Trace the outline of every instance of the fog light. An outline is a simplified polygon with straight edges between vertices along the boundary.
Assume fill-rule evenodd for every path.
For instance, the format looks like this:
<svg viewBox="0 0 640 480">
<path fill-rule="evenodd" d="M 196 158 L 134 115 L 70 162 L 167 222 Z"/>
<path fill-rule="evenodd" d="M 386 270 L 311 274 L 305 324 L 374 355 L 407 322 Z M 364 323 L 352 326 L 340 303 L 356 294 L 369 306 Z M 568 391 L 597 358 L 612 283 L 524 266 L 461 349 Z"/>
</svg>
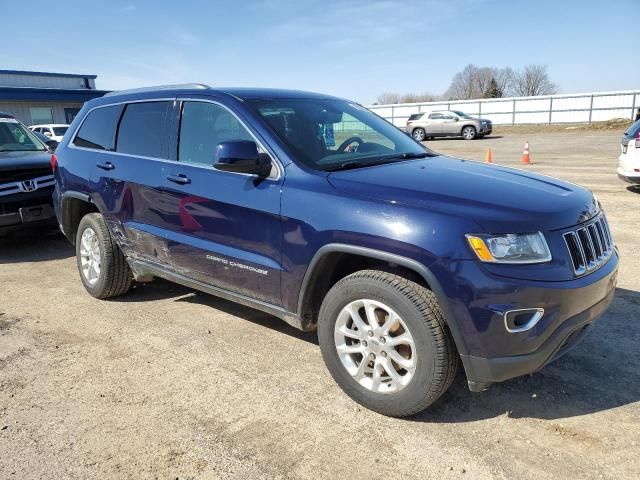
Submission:
<svg viewBox="0 0 640 480">
<path fill-rule="evenodd" d="M 534 327 L 542 317 L 544 314 L 544 309 L 540 308 L 531 308 L 527 309 L 521 309 L 511 310 L 504 313 L 504 317 L 505 327 L 508 332 L 515 333 L 527 331 Z"/>
</svg>

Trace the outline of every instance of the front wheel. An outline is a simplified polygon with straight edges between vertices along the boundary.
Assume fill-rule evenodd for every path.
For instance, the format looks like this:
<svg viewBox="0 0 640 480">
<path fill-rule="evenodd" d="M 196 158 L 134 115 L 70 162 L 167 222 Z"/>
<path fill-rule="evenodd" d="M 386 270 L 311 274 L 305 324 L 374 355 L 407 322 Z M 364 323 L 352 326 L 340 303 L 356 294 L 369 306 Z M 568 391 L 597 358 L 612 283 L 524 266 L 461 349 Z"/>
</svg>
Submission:
<svg viewBox="0 0 640 480">
<path fill-rule="evenodd" d="M 471 126 L 465 126 L 462 130 L 461 134 L 465 140 L 472 140 L 476 138 L 477 134 L 475 127 Z"/>
<path fill-rule="evenodd" d="M 327 293 L 320 310 L 318 326 L 319 342 L 325 364 L 338 385 L 354 400 L 367 408 L 388 416 L 401 417 L 412 415 L 428 407 L 447 390 L 454 378 L 458 364 L 458 357 L 452 340 L 447 330 L 442 313 L 433 293 L 420 285 L 395 274 L 373 270 L 363 270 L 343 278 Z"/>
<path fill-rule="evenodd" d="M 98 213 L 91 213 L 84 216 L 79 225 L 76 240 L 76 258 L 81 280 L 86 290 L 94 297 L 104 299 L 121 295 L 127 292 L 132 284 L 132 273 L 126 260 L 110 233 L 102 216 Z"/>
<path fill-rule="evenodd" d="M 426 133 L 424 129 L 422 128 L 417 128 L 413 130 L 412 135 L 415 140 L 421 142 L 425 140 L 426 138 Z"/>
</svg>

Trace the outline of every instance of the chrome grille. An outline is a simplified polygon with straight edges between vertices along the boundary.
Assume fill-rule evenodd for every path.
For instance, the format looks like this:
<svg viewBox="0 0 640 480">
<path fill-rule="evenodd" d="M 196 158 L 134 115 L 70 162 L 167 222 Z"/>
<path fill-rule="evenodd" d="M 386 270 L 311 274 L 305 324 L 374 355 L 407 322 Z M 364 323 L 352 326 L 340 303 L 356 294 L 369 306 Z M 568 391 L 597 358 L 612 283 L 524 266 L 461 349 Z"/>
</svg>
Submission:
<svg viewBox="0 0 640 480">
<path fill-rule="evenodd" d="M 586 274 L 595 270 L 606 263 L 613 251 L 614 246 L 607 221 L 604 214 L 600 214 L 592 221 L 572 231 L 567 232 L 563 235 L 570 255 L 575 275 L 579 276 Z"/>
<path fill-rule="evenodd" d="M 23 181 L 19 181 L 7 183 L 0 183 L 0 197 L 20 193 L 27 193 L 55 185 L 55 182 L 53 174 L 42 176 L 35 178 L 26 179 Z"/>
</svg>

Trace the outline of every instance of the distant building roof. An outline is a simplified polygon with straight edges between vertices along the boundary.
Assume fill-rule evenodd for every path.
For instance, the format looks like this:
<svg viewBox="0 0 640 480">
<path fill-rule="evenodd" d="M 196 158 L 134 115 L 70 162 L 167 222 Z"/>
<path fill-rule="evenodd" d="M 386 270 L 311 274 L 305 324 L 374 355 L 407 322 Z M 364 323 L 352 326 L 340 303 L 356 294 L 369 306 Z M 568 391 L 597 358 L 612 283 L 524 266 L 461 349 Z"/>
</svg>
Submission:
<svg viewBox="0 0 640 480">
<path fill-rule="evenodd" d="M 0 86 L 0 101 L 60 101 L 83 102 L 100 97 L 109 92 L 104 90 L 84 89 L 70 89 L 48 88 L 18 87 L 4 87 Z"/>
<path fill-rule="evenodd" d="M 35 76 L 61 77 L 68 78 L 81 78 L 96 79 L 98 75 L 82 74 L 59 73 L 53 72 L 41 72 L 31 71 L 9 70 L 0 70 L 0 74 L 26 75 Z"/>
</svg>

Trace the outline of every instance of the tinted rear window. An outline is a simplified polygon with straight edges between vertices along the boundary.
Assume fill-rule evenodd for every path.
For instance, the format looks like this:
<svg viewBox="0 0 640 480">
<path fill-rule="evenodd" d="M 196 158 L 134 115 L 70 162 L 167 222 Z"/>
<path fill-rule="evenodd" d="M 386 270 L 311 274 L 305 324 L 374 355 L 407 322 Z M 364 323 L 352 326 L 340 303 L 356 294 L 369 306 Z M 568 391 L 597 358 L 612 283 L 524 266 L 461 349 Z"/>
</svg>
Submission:
<svg viewBox="0 0 640 480">
<path fill-rule="evenodd" d="M 118 152 L 148 157 L 163 158 L 167 157 L 163 153 L 164 128 L 170 102 L 145 102 L 128 104 L 121 119 L 116 143 Z"/>
<path fill-rule="evenodd" d="M 80 128 L 74 140 L 74 144 L 81 147 L 103 150 L 114 150 L 115 144 L 115 134 L 118 120 L 120 116 L 123 106 L 121 105 L 96 108 L 87 115 Z"/>
<path fill-rule="evenodd" d="M 409 118 L 409 121 L 412 121 L 420 119 L 424 114 L 425 113 L 420 113 L 416 114 L 412 114 Z"/>
</svg>

